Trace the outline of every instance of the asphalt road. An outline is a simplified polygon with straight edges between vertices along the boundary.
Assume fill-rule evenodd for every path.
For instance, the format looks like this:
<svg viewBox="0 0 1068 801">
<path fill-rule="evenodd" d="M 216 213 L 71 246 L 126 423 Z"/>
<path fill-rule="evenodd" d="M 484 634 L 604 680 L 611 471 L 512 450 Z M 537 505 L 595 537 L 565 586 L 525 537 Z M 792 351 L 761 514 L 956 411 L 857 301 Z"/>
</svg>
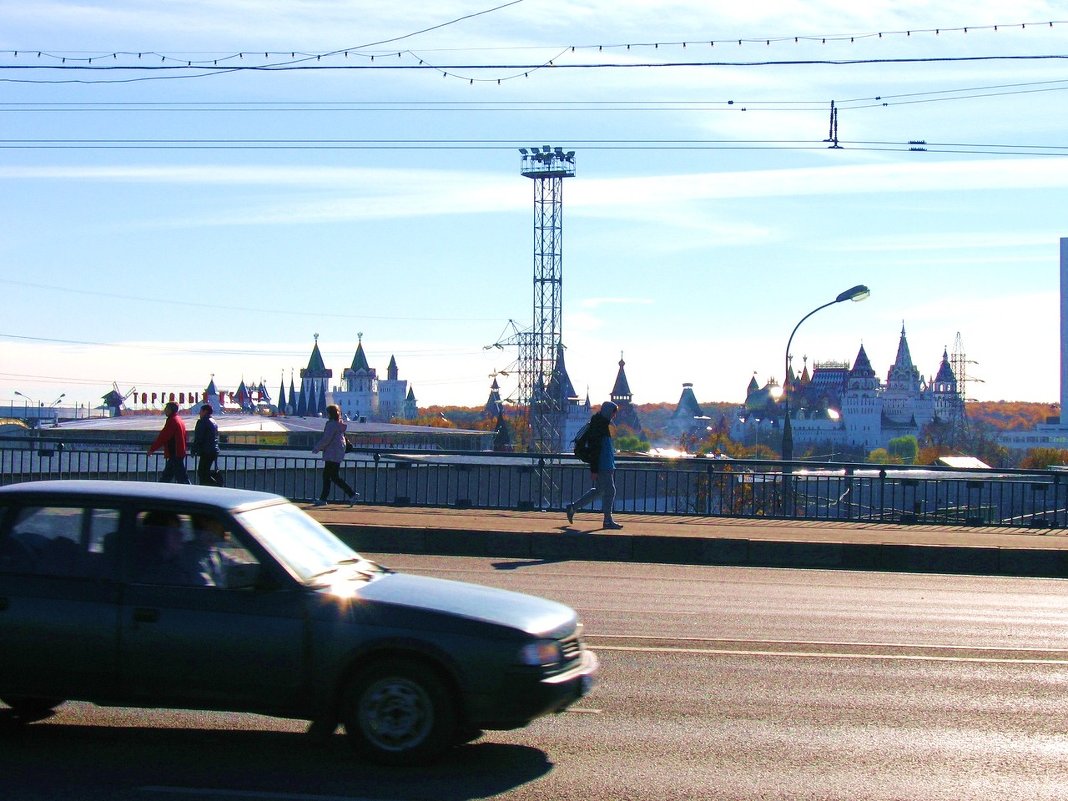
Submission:
<svg viewBox="0 0 1068 801">
<path fill-rule="evenodd" d="M 1068 583 L 1057 580 L 476 558 L 393 555 L 380 557 L 392 567 L 545 595 L 577 607 L 585 620 L 588 640 L 602 658 L 602 677 L 594 692 L 571 711 L 515 732 L 492 732 L 433 767 L 415 770 L 385 769 L 353 761 L 340 734 L 324 744 L 304 736 L 301 724 L 253 716 L 96 709 L 85 705 L 66 704 L 55 717 L 18 731 L 0 721 L 0 792 L 11 801 L 50 799 L 368 799 L 449 801 L 475 798 L 544 799 L 1064 799 L 1068 791 Z"/>
</svg>

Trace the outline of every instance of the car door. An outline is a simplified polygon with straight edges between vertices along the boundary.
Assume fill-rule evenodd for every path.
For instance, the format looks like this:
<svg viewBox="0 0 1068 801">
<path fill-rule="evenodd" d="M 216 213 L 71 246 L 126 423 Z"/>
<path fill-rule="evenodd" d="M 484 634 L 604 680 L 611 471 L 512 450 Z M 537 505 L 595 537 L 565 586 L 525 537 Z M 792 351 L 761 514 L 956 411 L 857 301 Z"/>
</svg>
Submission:
<svg viewBox="0 0 1068 801">
<path fill-rule="evenodd" d="M 120 517 L 119 510 L 35 502 L 8 506 L 0 535 L 0 643 L 4 643 L 0 666 L 0 696 L 29 696 L 90 699 L 110 696 L 116 689 L 119 595 L 117 563 L 107 547 L 114 545 Z"/>
<path fill-rule="evenodd" d="M 124 695 L 141 704 L 259 710 L 290 708 L 302 698 L 305 682 L 304 649 L 305 616 L 303 594 L 296 589 L 269 589 L 256 578 L 269 568 L 236 538 L 226 519 L 214 518 L 214 525 L 223 532 L 223 543 L 214 545 L 213 555 L 229 563 L 223 572 L 230 578 L 209 579 L 206 550 L 198 540 L 202 519 L 210 516 L 174 515 L 181 535 L 164 537 L 173 552 L 179 538 L 182 556 L 175 557 L 167 568 L 150 565 L 143 553 L 145 538 L 154 538 L 145 522 L 154 520 L 149 509 L 142 511 L 135 526 L 120 619 L 120 675 Z"/>
</svg>

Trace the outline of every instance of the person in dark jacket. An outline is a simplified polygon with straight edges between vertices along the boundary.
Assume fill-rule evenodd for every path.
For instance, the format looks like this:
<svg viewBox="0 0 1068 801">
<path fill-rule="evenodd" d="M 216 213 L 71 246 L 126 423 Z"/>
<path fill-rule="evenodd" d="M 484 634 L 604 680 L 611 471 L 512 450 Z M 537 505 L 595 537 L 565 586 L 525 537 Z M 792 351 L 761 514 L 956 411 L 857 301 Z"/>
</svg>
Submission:
<svg viewBox="0 0 1068 801">
<path fill-rule="evenodd" d="M 572 523 L 576 509 L 584 507 L 600 495 L 602 501 L 603 529 L 616 530 L 624 527 L 613 519 L 613 508 L 616 491 L 614 479 L 615 465 L 615 454 L 611 434 L 610 423 L 619 408 L 613 401 L 606 401 L 591 418 L 589 426 L 589 436 L 592 446 L 592 451 L 589 463 L 594 486 L 579 498 L 566 506 L 567 522 Z"/>
<path fill-rule="evenodd" d="M 219 483 L 213 478 L 213 470 L 219 454 L 219 439 L 218 426 L 212 417 L 213 408 L 209 403 L 201 406 L 198 422 L 195 424 L 192 451 L 198 457 L 197 474 L 199 485 L 215 486 Z"/>
<path fill-rule="evenodd" d="M 165 465 L 158 481 L 190 484 L 185 464 L 187 452 L 187 433 L 183 422 L 178 414 L 179 408 L 178 404 L 172 401 L 166 404 L 163 411 L 167 418 L 163 427 L 147 451 L 150 455 L 162 447 L 165 458 Z"/>
</svg>

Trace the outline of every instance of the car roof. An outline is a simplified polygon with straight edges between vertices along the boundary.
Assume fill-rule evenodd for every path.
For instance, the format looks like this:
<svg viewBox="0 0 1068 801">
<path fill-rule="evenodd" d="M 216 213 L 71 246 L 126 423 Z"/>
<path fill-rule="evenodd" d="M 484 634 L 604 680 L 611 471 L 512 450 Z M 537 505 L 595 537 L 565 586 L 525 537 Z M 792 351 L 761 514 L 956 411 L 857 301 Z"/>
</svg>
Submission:
<svg viewBox="0 0 1068 801">
<path fill-rule="evenodd" d="M 185 503 L 235 511 L 243 508 L 289 502 L 286 498 L 270 493 L 240 489 L 141 481 L 91 480 L 43 480 L 17 483 L 0 487 L 0 502 L 9 497 L 34 498 L 92 499 L 118 501 L 164 502 L 171 504 Z"/>
</svg>

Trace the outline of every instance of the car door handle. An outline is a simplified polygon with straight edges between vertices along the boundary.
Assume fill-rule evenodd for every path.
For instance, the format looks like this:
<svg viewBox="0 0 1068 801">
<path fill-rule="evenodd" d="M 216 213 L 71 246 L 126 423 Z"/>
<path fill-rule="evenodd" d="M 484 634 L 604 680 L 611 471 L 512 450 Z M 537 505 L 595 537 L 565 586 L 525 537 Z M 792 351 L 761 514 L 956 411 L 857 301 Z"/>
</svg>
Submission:
<svg viewBox="0 0 1068 801">
<path fill-rule="evenodd" d="M 139 607 L 134 609 L 133 614 L 133 621 L 138 622 L 152 623 L 159 621 L 159 610 L 154 608 Z"/>
</svg>

